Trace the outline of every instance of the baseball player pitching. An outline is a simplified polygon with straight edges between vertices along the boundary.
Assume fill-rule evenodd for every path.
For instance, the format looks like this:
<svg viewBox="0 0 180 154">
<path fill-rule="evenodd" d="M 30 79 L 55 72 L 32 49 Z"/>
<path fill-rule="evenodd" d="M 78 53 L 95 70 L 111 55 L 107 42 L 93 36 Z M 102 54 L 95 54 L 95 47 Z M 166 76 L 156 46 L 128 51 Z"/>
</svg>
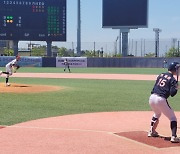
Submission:
<svg viewBox="0 0 180 154">
<path fill-rule="evenodd" d="M 168 68 L 168 72 L 164 73 L 163 73 L 158 76 L 152 91 L 151 90 L 151 95 L 149 99 L 149 104 L 154 114 L 152 118 L 150 126 L 150 130 L 148 133 L 148 137 L 157 137 L 159 136 L 157 132 L 156 133 L 156 129 L 158 125 L 161 114 L 162 112 L 170 121 L 170 128 L 172 133 L 171 140 L 169 140 L 173 143 L 179 143 L 180 141 L 176 134 L 177 134 L 177 119 L 173 109 L 170 106 L 167 100 L 167 99 L 170 95 L 171 97 L 175 96 L 178 90 L 178 82 L 174 77 L 173 75 L 177 75 L 178 77 L 177 71 L 179 68 L 179 64 L 178 62 L 174 62 L 170 64 Z"/>
<path fill-rule="evenodd" d="M 0 76 L 2 74 L 6 74 L 7 75 L 6 78 L 6 86 L 10 86 L 9 79 L 9 75 L 10 77 L 13 73 L 17 72 L 15 71 L 21 67 L 17 64 L 20 59 L 20 57 L 18 54 L 15 59 L 11 61 L 7 64 L 6 65 L 6 72 L 0 71 Z"/>
</svg>

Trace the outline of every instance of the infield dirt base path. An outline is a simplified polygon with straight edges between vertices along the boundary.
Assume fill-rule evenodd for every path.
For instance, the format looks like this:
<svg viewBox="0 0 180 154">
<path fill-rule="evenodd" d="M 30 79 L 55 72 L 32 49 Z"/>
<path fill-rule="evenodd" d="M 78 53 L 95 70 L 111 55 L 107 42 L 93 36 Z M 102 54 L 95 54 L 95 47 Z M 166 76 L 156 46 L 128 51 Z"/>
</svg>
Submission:
<svg viewBox="0 0 180 154">
<path fill-rule="evenodd" d="M 62 78 L 69 79 L 67 78 L 80 79 L 108 79 L 113 80 L 111 79 L 120 80 L 155 80 L 157 76 L 158 75 L 148 75 L 132 74 L 93 74 L 77 73 L 14 73 L 12 77 L 22 77 L 39 78 Z"/>
<path fill-rule="evenodd" d="M 147 133 L 152 115 L 151 111 L 147 112 L 141 111 L 135 111 L 133 112 L 113 112 L 91 113 L 53 117 L 31 121 L 10 126 L 0 126 L 0 153 L 3 154 L 71 154 L 163 154 L 180 154 L 180 143 L 176 144 L 172 144 L 167 140 L 163 140 L 171 135 L 168 119 L 162 115 L 157 131 L 165 138 L 148 138 Z M 70 74 L 62 73 L 17 73 L 12 75 L 15 77 L 24 77 L 47 78 L 67 78 L 100 79 L 132 80 L 155 80 L 156 76 L 154 75 L 133 75 L 111 74 L 78 74 L 68 73 Z M 177 120 L 180 121 L 180 112 L 176 112 Z M 179 132 L 177 136 L 180 136 Z"/>
</svg>

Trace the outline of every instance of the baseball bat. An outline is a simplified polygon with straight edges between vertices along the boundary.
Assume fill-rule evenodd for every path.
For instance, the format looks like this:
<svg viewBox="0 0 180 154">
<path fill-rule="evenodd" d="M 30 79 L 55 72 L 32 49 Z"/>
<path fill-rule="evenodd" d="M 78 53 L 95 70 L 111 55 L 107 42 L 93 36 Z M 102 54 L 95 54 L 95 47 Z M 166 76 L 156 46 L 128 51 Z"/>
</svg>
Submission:
<svg viewBox="0 0 180 154">
<path fill-rule="evenodd" d="M 177 88 L 179 88 L 179 84 L 178 83 L 179 79 L 179 75 L 180 71 L 179 72 L 180 64 L 179 64 L 177 65 L 176 66 L 176 75 L 177 79 L 176 77 L 177 83 Z"/>
<path fill-rule="evenodd" d="M 177 64 L 176 67 L 176 71 L 177 81 L 178 83 L 179 75 L 180 71 L 179 73 L 180 64 Z"/>
</svg>

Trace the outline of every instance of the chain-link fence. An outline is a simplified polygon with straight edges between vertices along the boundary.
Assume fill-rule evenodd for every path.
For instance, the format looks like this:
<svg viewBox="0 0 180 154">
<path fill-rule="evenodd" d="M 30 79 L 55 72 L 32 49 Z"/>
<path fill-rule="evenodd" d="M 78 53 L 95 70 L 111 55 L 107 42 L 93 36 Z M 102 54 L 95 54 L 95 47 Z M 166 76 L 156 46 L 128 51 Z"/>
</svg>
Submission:
<svg viewBox="0 0 180 154">
<path fill-rule="evenodd" d="M 95 52 L 99 51 L 103 51 L 104 55 L 104 57 L 113 57 L 114 55 L 118 55 L 122 53 L 121 47 L 123 46 L 119 44 L 119 39 L 118 41 L 110 42 L 81 42 L 81 50 L 84 51 L 88 50 L 89 51 Z M 131 39 L 131 37 L 128 41 L 128 55 L 134 56 L 137 57 L 144 57 L 149 54 L 155 54 L 155 49 L 156 51 L 155 44 L 155 40 L 153 39 Z M 158 56 L 160 57 L 164 57 L 166 52 L 167 52 L 172 48 L 174 48 L 179 49 L 179 45 L 180 39 L 173 38 L 171 39 L 159 39 L 159 47 Z M 74 51 L 74 53 L 77 53 L 77 48 L 76 50 L 77 44 L 77 42 L 53 42 L 53 46 L 61 47 L 65 47 L 67 50 Z M 23 49 L 28 48 L 28 42 L 20 42 L 19 45 L 19 46 L 20 51 L 23 47 Z M 46 45 L 46 43 L 44 42 L 36 42 L 36 43 L 47 46 Z"/>
<path fill-rule="evenodd" d="M 128 55 L 131 55 L 139 57 L 143 57 L 150 53 L 155 54 L 155 40 L 151 39 L 129 39 L 128 42 Z M 119 46 L 119 41 L 117 42 L 82 42 L 81 45 L 81 50 L 99 51 L 103 51 L 105 56 L 106 55 L 111 56 L 123 53 L 122 52 L 120 44 Z M 159 57 L 164 57 L 166 52 L 167 52 L 172 48 L 179 48 L 179 40 L 177 39 L 160 39 L 159 42 L 159 51 L 158 53 Z M 55 43 L 53 44 L 59 47 L 64 47 L 68 49 L 74 50 L 76 53 L 76 47 L 77 43 L 75 42 L 62 42 L 58 43 Z"/>
</svg>

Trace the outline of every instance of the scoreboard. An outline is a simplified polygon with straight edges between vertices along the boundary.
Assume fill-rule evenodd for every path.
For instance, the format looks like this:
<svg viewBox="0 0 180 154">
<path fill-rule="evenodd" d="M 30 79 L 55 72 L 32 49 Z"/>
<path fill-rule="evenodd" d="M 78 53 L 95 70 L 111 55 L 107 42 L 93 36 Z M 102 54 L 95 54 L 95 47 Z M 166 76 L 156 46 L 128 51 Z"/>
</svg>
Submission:
<svg viewBox="0 0 180 154">
<path fill-rule="evenodd" d="M 103 28 L 127 28 L 147 28 L 148 26 L 148 0 L 103 0 L 103 18 L 102 24 Z"/>
<path fill-rule="evenodd" d="M 0 40 L 20 40 L 41 41 L 66 41 L 66 0 L 0 0 Z"/>
</svg>

